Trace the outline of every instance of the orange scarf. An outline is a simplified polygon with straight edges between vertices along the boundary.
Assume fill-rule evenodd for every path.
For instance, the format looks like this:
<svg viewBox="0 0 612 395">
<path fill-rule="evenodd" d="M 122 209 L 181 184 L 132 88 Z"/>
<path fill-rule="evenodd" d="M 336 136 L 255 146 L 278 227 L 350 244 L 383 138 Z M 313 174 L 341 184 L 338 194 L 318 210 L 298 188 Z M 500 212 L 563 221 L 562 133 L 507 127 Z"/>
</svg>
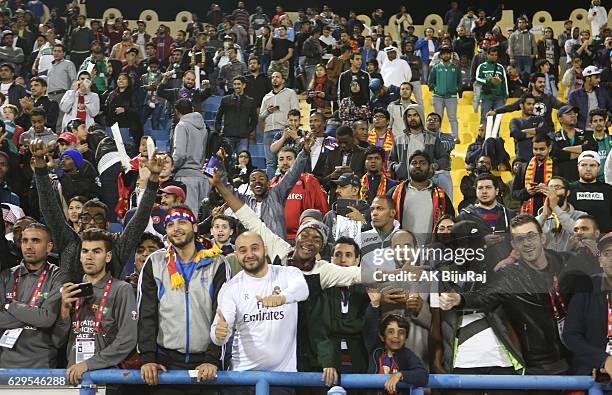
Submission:
<svg viewBox="0 0 612 395">
<path fill-rule="evenodd" d="M 446 195 L 443 189 L 438 186 L 434 186 L 432 190 L 433 218 L 433 227 L 445 215 L 447 206 L 446 203 Z M 393 193 L 392 196 L 396 206 L 396 219 L 401 222 L 401 218 L 402 200 L 407 180 L 404 180 L 399 183 Z"/>
<path fill-rule="evenodd" d="M 394 136 L 391 130 L 387 129 L 383 140 L 382 145 L 378 145 L 378 141 L 379 139 L 375 129 L 373 129 L 368 133 L 368 137 L 367 141 L 371 144 L 383 148 L 385 155 L 383 166 L 383 172 L 386 173 L 387 169 L 387 164 L 394 142 Z"/>
<path fill-rule="evenodd" d="M 536 183 L 535 178 L 537 170 L 537 162 L 534 156 L 530 161 L 526 169 L 525 176 L 524 184 L 526 189 L 531 188 L 531 183 Z M 543 183 L 547 184 L 553 175 L 553 160 L 548 157 L 544 163 L 544 178 Z M 535 215 L 534 210 L 534 204 L 535 200 L 533 195 L 532 197 L 523 203 L 520 210 L 520 214 L 526 214 Z"/>
<path fill-rule="evenodd" d="M 384 171 L 381 174 L 381 180 L 377 189 L 376 194 L 373 196 L 369 195 L 372 199 L 376 196 L 386 195 L 387 181 Z M 361 179 L 362 187 L 360 191 L 360 199 L 363 200 L 365 199 L 365 192 L 366 188 L 370 190 L 368 175 L 364 174 Z"/>
</svg>

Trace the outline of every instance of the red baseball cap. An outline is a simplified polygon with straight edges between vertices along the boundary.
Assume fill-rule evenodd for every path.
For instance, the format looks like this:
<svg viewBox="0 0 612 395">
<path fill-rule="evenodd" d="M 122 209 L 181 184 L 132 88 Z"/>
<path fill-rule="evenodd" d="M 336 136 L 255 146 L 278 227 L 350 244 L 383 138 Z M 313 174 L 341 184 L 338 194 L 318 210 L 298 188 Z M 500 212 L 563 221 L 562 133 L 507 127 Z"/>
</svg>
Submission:
<svg viewBox="0 0 612 395">
<path fill-rule="evenodd" d="M 63 140 L 69 143 L 77 144 L 77 138 L 75 134 L 70 132 L 63 132 L 63 134 L 62 132 L 58 138 L 58 142 L 59 140 Z"/>
<path fill-rule="evenodd" d="M 179 187 L 174 185 L 169 185 L 159 191 L 162 193 L 172 194 L 177 196 L 179 198 L 184 202 L 186 198 L 185 192 Z"/>
</svg>

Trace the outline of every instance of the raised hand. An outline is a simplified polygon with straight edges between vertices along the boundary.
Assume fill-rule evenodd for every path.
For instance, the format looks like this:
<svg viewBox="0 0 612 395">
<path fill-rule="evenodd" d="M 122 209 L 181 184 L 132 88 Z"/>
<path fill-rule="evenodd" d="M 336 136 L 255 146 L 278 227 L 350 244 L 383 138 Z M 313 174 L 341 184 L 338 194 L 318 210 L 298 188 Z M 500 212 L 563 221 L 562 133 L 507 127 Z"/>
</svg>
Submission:
<svg viewBox="0 0 612 395">
<path fill-rule="evenodd" d="M 217 317 L 218 315 L 217 324 L 215 330 L 215 337 L 220 340 L 224 340 L 227 338 L 228 332 L 228 326 L 227 322 L 224 317 L 222 311 L 219 309 L 217 309 Z"/>
</svg>

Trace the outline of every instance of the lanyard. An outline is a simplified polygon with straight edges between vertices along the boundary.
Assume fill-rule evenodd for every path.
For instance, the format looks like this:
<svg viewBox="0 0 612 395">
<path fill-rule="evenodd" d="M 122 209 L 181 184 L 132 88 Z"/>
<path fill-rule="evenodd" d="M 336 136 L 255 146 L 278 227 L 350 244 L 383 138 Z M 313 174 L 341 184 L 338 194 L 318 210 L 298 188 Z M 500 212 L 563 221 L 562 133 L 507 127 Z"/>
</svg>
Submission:
<svg viewBox="0 0 612 395">
<path fill-rule="evenodd" d="M 36 287 L 33 292 L 28 301 L 28 306 L 32 307 L 36 305 L 36 301 L 49 270 L 49 266 L 50 265 L 46 264 L 40 276 Z M 21 267 L 16 274 L 15 279 L 12 290 L 12 300 L 17 300 L 17 293 L 20 280 L 21 272 Z"/>
<path fill-rule="evenodd" d="M 610 293 L 609 292 L 606 296 L 607 300 L 608 322 L 608 326 L 607 331 L 608 338 L 612 338 L 612 302 L 610 298 Z"/>
<path fill-rule="evenodd" d="M 96 319 L 94 323 L 94 330 L 96 333 L 100 333 L 100 326 L 102 319 L 103 311 L 106 304 L 107 297 L 109 293 L 111 287 L 112 281 L 112 276 L 110 276 L 106 283 L 102 297 L 100 301 L 98 311 L 96 315 Z M 80 326 L 79 313 L 81 301 L 82 300 L 78 299 L 75 306 L 75 318 L 76 324 L 75 329 L 75 333 L 80 333 Z"/>
<path fill-rule="evenodd" d="M 561 313 L 564 315 L 566 314 L 567 310 L 559 291 L 559 286 L 557 274 L 553 274 L 553 290 L 548 292 L 551 300 L 551 304 L 553 309 L 553 312 L 555 319 L 561 318 Z M 560 312 L 557 306 L 557 301 L 562 311 Z"/>
</svg>

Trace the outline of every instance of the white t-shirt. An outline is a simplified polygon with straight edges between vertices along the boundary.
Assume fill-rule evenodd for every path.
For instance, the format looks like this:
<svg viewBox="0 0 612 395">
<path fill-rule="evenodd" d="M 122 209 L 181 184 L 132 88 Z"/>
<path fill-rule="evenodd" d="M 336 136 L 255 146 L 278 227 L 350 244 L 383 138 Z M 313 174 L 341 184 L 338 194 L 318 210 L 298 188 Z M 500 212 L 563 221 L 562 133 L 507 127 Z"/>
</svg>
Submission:
<svg viewBox="0 0 612 395">
<path fill-rule="evenodd" d="M 38 66 L 38 74 L 42 74 L 47 72 L 51 66 L 54 59 L 53 54 L 53 47 L 48 41 L 40 48 L 38 56 L 39 61 Z"/>
<path fill-rule="evenodd" d="M 493 367 L 491 366 L 502 367 L 508 367 L 512 365 L 501 343 L 491 328 L 487 328 L 471 337 L 458 346 L 454 366 L 456 368 Z M 464 315 L 461 320 L 459 327 L 463 327 L 477 320 L 485 317 L 484 313 L 473 313 Z"/>
<path fill-rule="evenodd" d="M 8 97 L 8 91 L 12 84 L 13 84 L 12 82 L 7 84 L 1 83 L 0 86 L 0 92 L 6 96 L 4 97 Z"/>
<path fill-rule="evenodd" d="M 232 371 L 258 370 L 285 372 L 295 372 L 297 368 L 296 350 L 297 339 L 298 302 L 308 299 L 309 292 L 307 284 L 301 271 L 294 267 L 269 265 L 267 274 L 261 278 L 253 277 L 243 271 L 222 286 L 218 298 L 218 306 L 226 320 L 229 328 L 235 327 L 235 334 L 232 347 Z M 286 297 L 285 305 L 273 308 L 264 308 L 255 296 L 263 297 L 275 294 L 275 291 Z M 217 339 L 214 333 L 219 317 L 217 313 L 211 329 L 211 340 L 219 346 L 229 339 Z"/>
</svg>

